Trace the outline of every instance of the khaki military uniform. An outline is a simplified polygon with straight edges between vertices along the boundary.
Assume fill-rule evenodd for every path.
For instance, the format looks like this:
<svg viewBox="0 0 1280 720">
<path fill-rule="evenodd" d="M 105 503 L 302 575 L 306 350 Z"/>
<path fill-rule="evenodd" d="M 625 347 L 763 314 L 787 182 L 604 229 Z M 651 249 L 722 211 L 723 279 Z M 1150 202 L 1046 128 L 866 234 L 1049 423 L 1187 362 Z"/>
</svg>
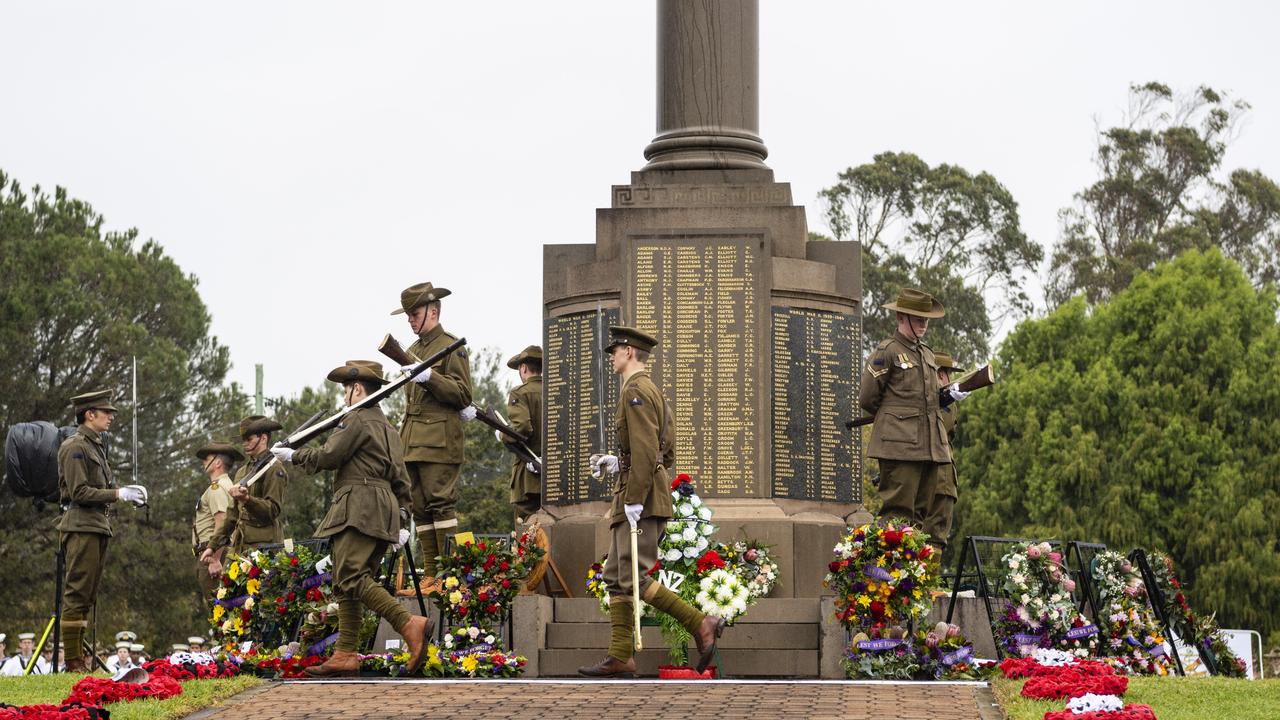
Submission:
<svg viewBox="0 0 1280 720">
<path fill-rule="evenodd" d="M 939 465 L 937 479 L 932 497 L 922 511 L 923 521 L 923 530 L 939 545 L 946 547 L 951 533 L 954 510 L 958 497 L 958 488 L 954 462 Z M 953 403 L 940 410 L 946 434 L 949 442 L 953 434 L 957 413 L 957 405 Z"/>
<path fill-rule="evenodd" d="M 294 453 L 292 461 L 303 472 L 312 473 L 324 470 L 336 470 L 332 503 L 315 536 L 329 538 L 333 562 L 333 587 L 339 598 L 339 638 L 334 648 L 344 651 L 356 651 L 361 617 L 361 604 L 371 609 L 399 631 L 411 617 L 374 579 L 387 546 L 397 540 L 400 527 L 400 508 L 407 508 L 412 500 L 399 441 L 381 408 L 374 406 L 354 411 L 346 417 L 321 448 L 301 448 Z"/>
<path fill-rule="evenodd" d="M 210 541 L 210 547 L 216 549 L 229 544 L 233 552 L 242 554 L 248 549 L 267 544 L 283 542 L 282 511 L 284 496 L 288 483 L 288 471 L 282 463 L 276 463 L 265 475 L 248 488 L 249 496 L 243 501 L 233 501 L 226 514 Z M 268 450 L 252 457 L 238 468 L 232 484 L 236 484 L 252 475 L 257 462 Z"/>
<path fill-rule="evenodd" d="M 510 392 L 508 400 L 508 412 L 511 428 L 526 438 L 526 445 L 541 457 L 542 439 L 541 427 L 542 421 L 542 379 L 539 374 L 530 377 L 521 385 Z M 523 516 L 529 516 L 541 508 L 541 476 L 528 469 L 526 460 L 514 456 L 511 471 L 511 487 L 510 500 Z"/>
<path fill-rule="evenodd" d="M 213 596 L 219 585 L 218 580 L 210 576 L 207 565 L 199 561 L 199 556 L 208 547 L 216 532 L 215 517 L 218 513 L 227 513 L 233 502 L 229 492 L 232 486 L 231 479 L 224 473 L 206 488 L 196 504 L 192 525 L 192 540 L 194 559 L 194 570 L 198 585 L 206 598 Z"/>
<path fill-rule="evenodd" d="M 706 616 L 649 575 L 658 560 L 658 547 L 673 511 L 668 471 L 674 466 L 674 430 L 671 411 L 646 370 L 640 370 L 625 379 L 615 415 L 616 436 L 620 470 L 610 510 L 610 546 L 603 573 L 610 597 L 611 637 L 609 656 L 626 662 L 634 654 L 632 586 L 638 580 L 631 575 L 631 529 L 624 510 L 626 505 L 644 505 L 638 524 L 637 555 L 641 599 L 677 619 L 691 633 L 698 630 Z"/>
<path fill-rule="evenodd" d="M 952 462 L 950 443 L 942 416 L 939 399 L 938 366 L 932 350 L 922 342 L 906 337 L 899 332 L 893 337 L 881 342 L 868 358 L 861 379 L 859 401 L 862 408 L 876 417 L 866 455 L 880 460 L 880 494 L 883 501 L 881 516 L 898 518 L 923 527 L 925 518 L 919 509 L 926 507 L 936 492 L 942 467 Z M 937 545 L 945 544 L 945 538 L 938 538 Z"/>
<path fill-rule="evenodd" d="M 78 657 L 91 609 L 95 605 L 109 539 L 112 535 L 108 512 L 111 504 L 118 500 L 101 435 L 82 424 L 59 448 L 58 457 L 60 501 L 65 510 L 58 526 L 66 559 L 66 570 L 61 625 L 66 647 L 72 648 L 72 657 Z"/>
<path fill-rule="evenodd" d="M 412 488 L 412 506 L 419 533 L 433 532 L 430 544 L 443 551 L 445 536 L 457 530 L 456 506 L 458 497 L 457 481 L 465 458 L 463 430 L 458 412 L 472 403 L 472 383 L 465 348 L 460 348 L 433 366 L 431 379 L 425 384 L 413 382 L 407 384 L 405 417 L 400 433 L 405 461 Z M 408 351 L 415 357 L 425 359 L 453 343 L 457 338 L 438 325 L 432 330 L 422 333 Z M 429 566 L 434 568 L 434 560 L 430 559 Z"/>
</svg>

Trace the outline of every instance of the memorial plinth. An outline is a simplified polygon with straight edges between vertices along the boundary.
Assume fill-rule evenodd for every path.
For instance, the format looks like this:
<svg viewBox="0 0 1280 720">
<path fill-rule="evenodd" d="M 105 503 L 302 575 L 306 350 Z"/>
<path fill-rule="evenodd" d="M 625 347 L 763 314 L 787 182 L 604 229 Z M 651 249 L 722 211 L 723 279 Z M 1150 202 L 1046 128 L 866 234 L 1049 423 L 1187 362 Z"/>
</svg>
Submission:
<svg viewBox="0 0 1280 720">
<path fill-rule="evenodd" d="M 858 244 L 809 240 L 804 208 L 793 204 L 789 184 L 776 182 L 757 128 L 756 3 L 698 3 L 687 0 L 659 2 L 658 137 L 644 150 L 648 165 L 612 191 L 611 207 L 597 210 L 595 243 L 544 245 L 545 442 L 543 503 L 555 560 L 576 593 L 585 592 L 584 570 L 608 548 L 604 515 L 612 495 L 612 484 L 589 477 L 587 459 L 592 453 L 616 451 L 613 423 L 619 385 L 603 354 L 609 324 L 629 324 L 660 338 L 649 364 L 653 378 L 674 410 L 677 472 L 689 473 L 714 511 L 720 539 L 753 538 L 772 545 L 782 573 L 775 597 L 817 597 L 827 560 L 842 528 L 861 509 L 859 444 L 842 424 L 853 415 L 859 369 L 861 273 Z"/>
</svg>

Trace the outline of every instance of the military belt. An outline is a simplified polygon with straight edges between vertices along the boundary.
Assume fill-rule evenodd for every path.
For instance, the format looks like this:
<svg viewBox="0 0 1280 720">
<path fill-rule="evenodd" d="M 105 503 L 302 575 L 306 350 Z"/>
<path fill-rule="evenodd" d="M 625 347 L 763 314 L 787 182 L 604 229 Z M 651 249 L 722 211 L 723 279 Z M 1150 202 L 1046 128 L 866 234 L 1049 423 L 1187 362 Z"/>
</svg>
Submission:
<svg viewBox="0 0 1280 720">
<path fill-rule="evenodd" d="M 109 513 L 109 506 L 105 504 L 99 505 L 84 505 L 72 501 L 63 506 L 66 509 L 75 509 L 96 512 L 102 512 L 104 515 Z"/>
<path fill-rule="evenodd" d="M 390 482 L 384 478 L 358 477 L 360 478 L 350 478 L 340 481 L 335 487 L 335 491 L 349 486 L 360 485 L 391 488 Z"/>
<path fill-rule="evenodd" d="M 444 407 L 438 403 L 429 403 L 418 401 L 407 403 L 405 411 L 406 415 L 420 414 L 434 408 Z"/>
</svg>

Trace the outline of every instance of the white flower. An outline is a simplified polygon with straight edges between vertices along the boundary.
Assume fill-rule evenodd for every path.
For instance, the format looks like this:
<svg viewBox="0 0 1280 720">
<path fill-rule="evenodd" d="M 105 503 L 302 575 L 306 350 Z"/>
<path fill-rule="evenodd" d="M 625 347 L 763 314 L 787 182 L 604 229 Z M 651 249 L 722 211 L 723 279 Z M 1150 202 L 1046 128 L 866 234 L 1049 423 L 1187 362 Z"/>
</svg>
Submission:
<svg viewBox="0 0 1280 720">
<path fill-rule="evenodd" d="M 701 525 L 701 534 L 704 536 L 709 536 L 714 532 L 715 528 L 711 524 L 705 523 Z"/>
<path fill-rule="evenodd" d="M 1023 593 L 1020 598 L 1022 604 L 1027 605 L 1031 603 L 1031 598 L 1029 594 Z"/>
<path fill-rule="evenodd" d="M 686 547 L 683 551 L 683 556 L 687 559 L 693 559 L 699 556 L 698 549 L 694 546 Z"/>
<path fill-rule="evenodd" d="M 693 495 L 690 500 L 691 505 L 696 508 L 702 506 L 702 501 L 699 496 Z"/>
<path fill-rule="evenodd" d="M 335 603 L 329 603 L 326 607 L 326 613 L 332 614 L 338 612 L 338 603 L 334 602 Z"/>
<path fill-rule="evenodd" d="M 246 598 L 246 600 L 243 606 L 245 610 L 250 610 L 254 607 L 255 603 L 254 598 L 250 596 Z"/>
<path fill-rule="evenodd" d="M 677 512 L 680 517 L 688 517 L 694 515 L 694 508 L 689 502 L 685 502 L 680 504 Z"/>
<path fill-rule="evenodd" d="M 1038 664 L 1045 666 L 1053 666 L 1072 665 L 1076 663 L 1075 657 L 1070 653 L 1050 648 L 1037 648 L 1032 655 Z"/>
<path fill-rule="evenodd" d="M 1025 584 L 1026 579 L 1024 575 L 1020 574 L 1015 574 L 1011 576 L 1012 582 L 1018 585 L 1022 585 Z"/>
<path fill-rule="evenodd" d="M 495 637 L 491 634 L 485 636 L 484 643 L 491 645 L 495 643 Z"/>
<path fill-rule="evenodd" d="M 708 540 L 704 537 L 698 537 L 696 543 L 696 549 L 699 555 L 709 546 Z"/>
<path fill-rule="evenodd" d="M 686 542 L 694 542 L 699 535 L 694 527 L 689 527 L 684 530 L 681 535 L 682 539 Z"/>
<path fill-rule="evenodd" d="M 481 630 L 478 627 L 472 626 L 466 630 L 468 636 L 473 640 L 477 639 Z"/>
<path fill-rule="evenodd" d="M 680 521 L 669 521 L 666 528 L 666 533 L 671 535 L 680 534 L 683 529 L 683 523 Z"/>
<path fill-rule="evenodd" d="M 705 521 L 709 521 L 712 515 L 711 510 L 707 507 L 704 506 L 697 509 L 697 514 L 699 518 Z"/>
<path fill-rule="evenodd" d="M 1117 712 L 1123 710 L 1123 701 L 1116 695 L 1103 695 L 1088 693 L 1082 696 L 1068 700 L 1066 707 L 1075 714 L 1083 714 L 1089 712 Z"/>
<path fill-rule="evenodd" d="M 217 592 L 217 599 L 221 600 L 226 598 L 227 591 L 225 587 L 220 587 Z"/>
<path fill-rule="evenodd" d="M 681 559 L 683 554 L 681 550 L 677 548 L 669 548 L 665 553 L 663 557 L 664 560 L 669 563 L 674 563 Z"/>
</svg>

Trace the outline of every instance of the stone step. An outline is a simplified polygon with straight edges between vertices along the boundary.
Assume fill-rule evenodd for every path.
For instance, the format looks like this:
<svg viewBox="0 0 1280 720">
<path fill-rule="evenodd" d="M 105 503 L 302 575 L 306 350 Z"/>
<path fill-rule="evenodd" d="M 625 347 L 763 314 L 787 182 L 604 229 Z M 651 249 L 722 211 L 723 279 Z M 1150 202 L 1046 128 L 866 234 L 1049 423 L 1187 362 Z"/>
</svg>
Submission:
<svg viewBox="0 0 1280 720">
<path fill-rule="evenodd" d="M 756 602 L 736 624 L 805 623 L 818 623 L 820 619 L 820 598 L 765 598 Z M 591 598 L 554 598 L 554 623 L 581 623 L 608 622 L 608 616 L 602 611 L 598 600 Z"/>
<path fill-rule="evenodd" d="M 728 649 L 745 649 L 752 648 L 760 650 L 787 649 L 817 650 L 819 641 L 819 627 L 817 623 L 795 623 L 747 624 L 743 623 L 726 628 L 720 640 L 720 647 Z M 603 649 L 608 647 L 610 636 L 610 626 L 604 622 L 582 623 L 556 623 L 548 624 L 546 632 L 546 648 L 551 649 Z M 658 627 L 642 627 L 641 636 L 646 647 L 660 648 L 666 645 Z"/>
<path fill-rule="evenodd" d="M 767 652 L 752 650 L 727 648 L 719 652 L 722 677 L 770 677 L 817 678 L 819 670 L 818 652 L 814 650 L 774 650 Z M 596 664 L 606 656 L 604 647 L 597 649 L 544 649 L 539 652 L 540 677 L 578 677 L 578 667 Z M 640 677 L 656 677 L 659 665 L 670 664 L 666 649 L 651 649 L 647 646 L 637 657 L 637 669 Z"/>
</svg>

